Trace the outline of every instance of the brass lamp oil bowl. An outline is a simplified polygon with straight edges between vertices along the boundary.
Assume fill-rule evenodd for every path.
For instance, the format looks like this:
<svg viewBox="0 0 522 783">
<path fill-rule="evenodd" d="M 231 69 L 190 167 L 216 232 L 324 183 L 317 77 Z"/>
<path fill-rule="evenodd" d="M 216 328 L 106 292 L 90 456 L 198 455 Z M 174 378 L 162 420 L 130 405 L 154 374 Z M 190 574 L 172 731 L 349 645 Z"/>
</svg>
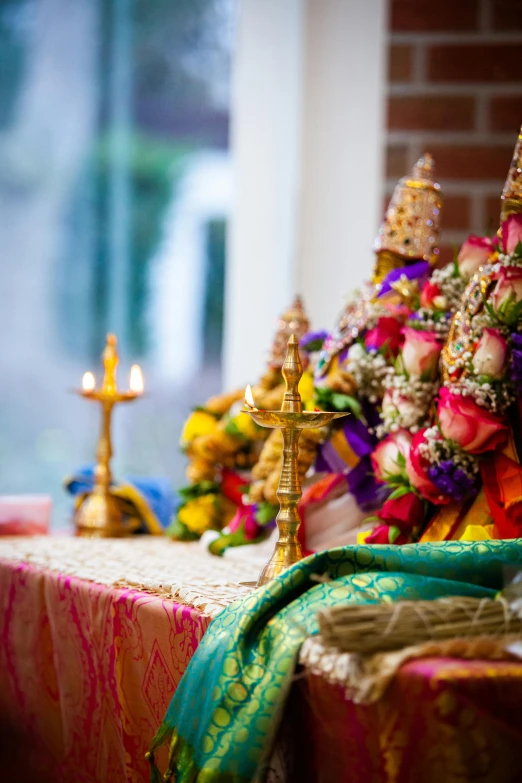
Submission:
<svg viewBox="0 0 522 783">
<path fill-rule="evenodd" d="M 286 385 L 281 411 L 258 410 L 255 406 L 251 391 L 247 389 L 244 412 L 249 414 L 257 424 L 263 427 L 281 429 L 283 438 L 283 463 L 277 493 L 280 509 L 276 519 L 279 535 L 273 554 L 261 573 L 257 586 L 263 585 L 303 558 L 297 534 L 301 521 L 298 510 L 298 503 L 302 495 L 298 469 L 298 442 L 302 430 L 319 428 L 348 413 L 341 412 L 303 411 L 298 386 L 303 373 L 296 335 L 292 334 L 289 340 L 286 357 L 282 368 L 282 372 Z"/>
</svg>

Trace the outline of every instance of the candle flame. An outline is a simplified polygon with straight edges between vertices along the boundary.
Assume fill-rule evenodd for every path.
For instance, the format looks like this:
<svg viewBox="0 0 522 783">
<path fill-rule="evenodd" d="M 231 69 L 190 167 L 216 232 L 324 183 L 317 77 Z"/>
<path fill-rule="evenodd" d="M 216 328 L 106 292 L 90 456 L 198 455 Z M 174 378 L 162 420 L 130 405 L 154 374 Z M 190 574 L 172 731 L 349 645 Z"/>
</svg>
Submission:
<svg viewBox="0 0 522 783">
<path fill-rule="evenodd" d="M 136 394 L 142 394 L 144 390 L 144 386 L 143 375 L 140 366 L 136 364 L 131 366 L 129 387 L 132 392 Z"/>
<path fill-rule="evenodd" d="M 244 397 L 245 405 L 248 407 L 253 409 L 256 408 L 255 402 L 250 384 L 248 384 L 246 388 Z"/>
<path fill-rule="evenodd" d="M 82 389 L 85 391 L 94 391 L 96 384 L 95 378 L 92 372 L 85 372 L 82 379 Z"/>
</svg>

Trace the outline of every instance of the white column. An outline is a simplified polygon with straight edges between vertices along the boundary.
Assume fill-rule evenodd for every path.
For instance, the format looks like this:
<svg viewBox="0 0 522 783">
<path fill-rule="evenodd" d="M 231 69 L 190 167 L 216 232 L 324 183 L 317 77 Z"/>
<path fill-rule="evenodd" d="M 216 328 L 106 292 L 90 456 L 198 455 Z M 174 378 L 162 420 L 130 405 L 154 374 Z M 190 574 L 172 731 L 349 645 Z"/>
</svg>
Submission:
<svg viewBox="0 0 522 783">
<path fill-rule="evenodd" d="M 295 291 L 295 276 L 291 265 L 295 257 L 296 223 L 298 204 L 299 153 L 302 44 L 302 0 L 241 0 L 234 70 L 231 141 L 235 176 L 235 199 L 228 239 L 224 351 L 224 384 L 228 387 L 254 379 L 261 374 L 277 316 L 289 303 Z"/>
<path fill-rule="evenodd" d="M 227 267 L 224 378 L 227 387 L 254 380 L 263 369 L 263 356 L 270 344 L 277 315 L 287 307 L 295 293 L 302 293 L 314 328 L 331 328 L 347 292 L 368 276 L 372 260 L 371 248 L 378 224 L 381 200 L 384 88 L 385 18 L 386 0 L 241 0 L 232 113 L 232 150 L 236 181 L 233 220 L 230 228 Z"/>
<path fill-rule="evenodd" d="M 386 16 L 387 0 L 308 0 L 303 88 L 302 147 L 301 168 L 302 186 L 296 283 L 310 311 L 314 327 L 331 329 L 343 303 L 343 298 L 368 277 L 373 260 L 372 247 L 382 214 L 382 200 L 385 90 Z"/>
</svg>

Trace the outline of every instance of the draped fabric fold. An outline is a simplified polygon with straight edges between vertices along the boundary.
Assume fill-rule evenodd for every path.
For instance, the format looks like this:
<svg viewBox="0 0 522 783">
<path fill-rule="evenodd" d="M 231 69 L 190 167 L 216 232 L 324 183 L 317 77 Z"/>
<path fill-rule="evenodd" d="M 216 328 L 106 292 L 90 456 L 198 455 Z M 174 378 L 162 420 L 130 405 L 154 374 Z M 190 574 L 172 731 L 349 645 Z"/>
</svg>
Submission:
<svg viewBox="0 0 522 783">
<path fill-rule="evenodd" d="M 170 742 L 169 768 L 165 779 L 185 783 L 247 783 L 265 766 L 272 746 L 290 687 L 299 649 L 304 639 L 318 632 L 316 616 L 318 609 L 341 603 L 371 603 L 404 599 L 431 599 L 449 595 L 493 597 L 502 586 L 504 566 L 522 564 L 522 541 L 452 542 L 425 545 L 343 547 L 314 555 L 298 563 L 273 581 L 225 609 L 212 624 L 188 666 L 151 748 L 151 781 L 158 780 L 154 753 L 163 743 Z"/>
<path fill-rule="evenodd" d="M 522 467 L 519 463 L 502 453 L 495 453 L 481 462 L 481 474 L 490 510 L 498 536 L 502 538 L 512 538 L 521 536 L 522 532 Z"/>
</svg>

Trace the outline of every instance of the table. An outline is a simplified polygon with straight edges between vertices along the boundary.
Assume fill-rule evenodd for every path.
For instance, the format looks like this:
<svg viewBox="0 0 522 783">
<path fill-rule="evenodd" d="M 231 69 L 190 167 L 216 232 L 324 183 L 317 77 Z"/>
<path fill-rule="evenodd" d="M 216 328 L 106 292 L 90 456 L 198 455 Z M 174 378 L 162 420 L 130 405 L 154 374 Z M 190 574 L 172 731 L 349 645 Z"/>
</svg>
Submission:
<svg viewBox="0 0 522 783">
<path fill-rule="evenodd" d="M 144 755 L 192 654 L 214 616 L 226 605 L 252 588 L 242 583 L 255 579 L 260 563 L 247 557 L 228 560 L 212 558 L 194 544 L 175 544 L 162 540 L 93 541 L 37 538 L 0 541 L 0 735 L 3 739 L 0 763 L 0 780 L 34 783 L 146 783 L 149 774 Z M 378 703 L 361 707 L 346 697 L 344 690 L 305 668 L 297 680 L 284 718 L 282 756 L 286 756 L 287 780 L 303 783 L 513 783 L 522 779 L 522 664 L 429 659 L 409 662 L 401 669 L 386 695 Z"/>
<path fill-rule="evenodd" d="M 143 783 L 148 780 L 148 763 L 143 759 L 185 669 L 213 616 L 225 605 L 252 588 L 241 586 L 240 581 L 255 578 L 260 566 L 236 561 L 230 563 L 211 557 L 197 547 L 155 539 L 97 541 L 39 538 L 0 540 L 0 725 L 4 729 L 0 765 L 0 780 L 23 780 L 73 783 Z"/>
</svg>

